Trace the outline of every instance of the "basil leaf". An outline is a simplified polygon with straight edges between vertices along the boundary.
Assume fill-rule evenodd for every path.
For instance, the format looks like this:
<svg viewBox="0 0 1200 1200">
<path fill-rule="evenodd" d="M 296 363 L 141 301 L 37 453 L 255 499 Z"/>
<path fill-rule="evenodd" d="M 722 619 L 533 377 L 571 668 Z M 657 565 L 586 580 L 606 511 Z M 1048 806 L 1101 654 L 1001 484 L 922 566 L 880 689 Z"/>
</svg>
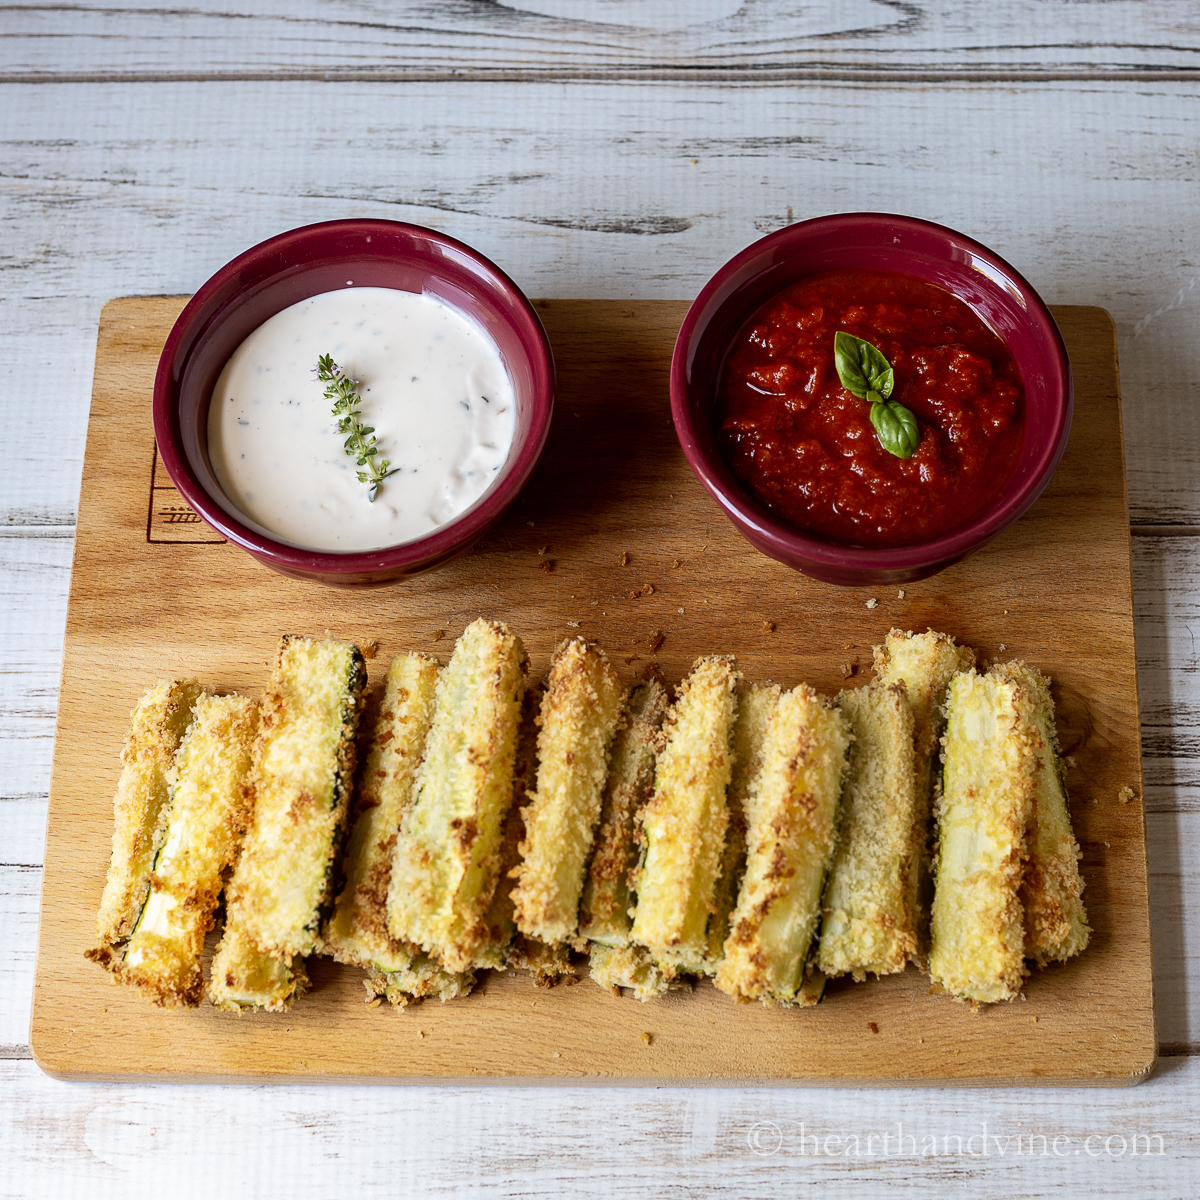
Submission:
<svg viewBox="0 0 1200 1200">
<path fill-rule="evenodd" d="M 897 457 L 909 459 L 917 447 L 920 437 L 919 427 L 913 413 L 897 401 L 888 401 L 871 405 L 870 419 L 877 432 L 880 443 L 884 449 Z"/>
<path fill-rule="evenodd" d="M 894 382 L 893 369 L 879 349 L 870 343 L 843 331 L 839 331 L 835 333 L 834 356 L 836 369 L 843 387 L 860 399 L 868 399 L 868 392 L 875 392 L 885 400 L 890 396 Z"/>
</svg>

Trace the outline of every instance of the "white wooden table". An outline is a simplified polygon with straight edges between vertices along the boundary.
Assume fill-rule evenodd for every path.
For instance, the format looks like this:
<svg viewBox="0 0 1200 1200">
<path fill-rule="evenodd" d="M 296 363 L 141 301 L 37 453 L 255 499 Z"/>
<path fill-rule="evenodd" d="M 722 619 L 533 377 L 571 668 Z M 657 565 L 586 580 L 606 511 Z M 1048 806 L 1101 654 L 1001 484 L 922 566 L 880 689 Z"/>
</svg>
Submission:
<svg viewBox="0 0 1200 1200">
<path fill-rule="evenodd" d="M 1200 736 L 1200 286 L 1200 10 L 1193 0 L 1016 0 L 998 5 L 860 0 L 804 4 L 781 0 L 249 0 L 236 12 L 207 0 L 174 10 L 147 0 L 17 4 L 0 9 L 0 1184 L 4 1196 L 271 1193 L 300 1196 L 496 1194 L 791 1196 L 805 1183 L 925 1196 L 1200 1195 Z M 1014 263 L 1052 303 L 1100 304 L 1119 327 L 1133 546 L 1161 1062 L 1152 1080 L 1132 1090 L 1042 1092 L 70 1085 L 45 1078 L 29 1056 L 28 1030 L 45 816 L 63 627 L 98 312 L 113 295 L 190 292 L 233 254 L 286 227 L 339 216 L 392 217 L 438 227 L 480 248 L 534 296 L 691 298 L 719 263 L 761 234 L 815 214 L 859 208 L 911 213 L 969 231 Z"/>
</svg>

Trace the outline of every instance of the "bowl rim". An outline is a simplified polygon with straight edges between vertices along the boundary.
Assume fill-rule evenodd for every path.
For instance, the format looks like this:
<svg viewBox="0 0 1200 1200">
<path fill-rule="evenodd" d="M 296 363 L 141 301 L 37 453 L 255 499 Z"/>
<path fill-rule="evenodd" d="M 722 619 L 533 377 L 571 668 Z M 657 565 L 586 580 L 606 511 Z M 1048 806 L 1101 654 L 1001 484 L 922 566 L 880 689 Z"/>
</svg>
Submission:
<svg viewBox="0 0 1200 1200">
<path fill-rule="evenodd" d="M 1073 413 L 1073 381 L 1069 358 L 1057 323 L 1036 290 L 1010 263 L 978 241 L 947 226 L 919 218 L 883 212 L 861 211 L 820 216 L 787 226 L 751 243 L 719 268 L 701 290 L 685 315 L 674 348 L 670 371 L 671 412 L 684 454 L 697 477 L 733 521 L 756 540 L 777 549 L 784 562 L 796 557 L 832 571 L 850 569 L 883 573 L 911 570 L 935 563 L 951 563 L 983 545 L 1028 510 L 1046 488 L 1065 451 Z M 690 400 L 689 368 L 694 349 L 712 321 L 744 288 L 781 262 L 778 257 L 755 272 L 752 264 L 800 239 L 837 234 L 842 237 L 869 230 L 877 234 L 884 228 L 898 229 L 910 235 L 933 237 L 952 244 L 1001 273 L 1019 289 L 1019 298 L 1035 334 L 1047 353 L 1046 375 L 1054 382 L 1055 403 L 1050 435 L 1038 449 L 1022 484 L 963 526 L 936 538 L 899 547 L 865 547 L 833 542 L 793 528 L 745 492 L 719 455 L 710 457 L 698 435 Z"/>
<path fill-rule="evenodd" d="M 531 301 L 509 275 L 479 251 L 449 235 L 420 225 L 375 218 L 341 218 L 292 228 L 257 243 L 220 267 L 191 297 L 176 320 L 164 344 L 156 370 L 152 408 L 155 439 L 167 473 L 186 502 L 229 541 L 289 575 L 353 576 L 444 561 L 481 536 L 525 485 L 537 464 L 549 434 L 555 402 L 556 370 L 547 333 Z M 526 334 L 519 341 L 532 351 L 530 365 L 534 380 L 534 417 L 525 440 L 516 447 L 508 472 L 466 510 L 421 538 L 374 549 L 339 552 L 305 548 L 277 539 L 234 518 L 201 484 L 183 448 L 178 403 L 179 383 L 190 345 L 177 371 L 174 366 L 184 344 L 195 344 L 194 326 L 214 299 L 234 282 L 238 274 L 268 258 L 297 248 L 312 238 L 340 233 L 371 234 L 375 231 L 430 242 L 470 261 L 506 297 L 513 314 L 521 317 Z M 244 291 L 238 286 L 203 323 L 209 329 Z M 336 254 L 323 261 L 337 261 Z"/>
</svg>

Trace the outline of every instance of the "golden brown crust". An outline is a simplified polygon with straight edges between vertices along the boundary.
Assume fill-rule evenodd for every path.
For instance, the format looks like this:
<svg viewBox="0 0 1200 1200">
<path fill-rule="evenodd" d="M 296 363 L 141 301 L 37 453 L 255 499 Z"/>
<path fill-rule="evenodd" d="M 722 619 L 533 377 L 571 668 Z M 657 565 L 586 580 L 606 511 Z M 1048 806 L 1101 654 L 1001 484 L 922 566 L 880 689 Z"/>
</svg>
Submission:
<svg viewBox="0 0 1200 1200">
<path fill-rule="evenodd" d="M 167 777 L 176 752 L 191 720 L 192 707 L 203 689 L 194 681 L 160 682 L 143 697 L 131 715 L 131 727 L 121 755 L 122 770 L 114 800 L 114 826 L 111 857 L 97 920 L 97 946 L 86 956 L 110 969 L 118 957 L 114 951 L 130 937 L 149 890 L 152 864 L 162 837 L 169 787 Z"/>
<path fill-rule="evenodd" d="M 637 817 L 653 790 L 657 746 L 668 703 L 667 690 L 658 680 L 648 680 L 633 689 L 613 742 L 612 764 L 603 797 L 601 817 L 580 907 L 580 933 L 585 938 L 611 945 L 624 945 L 630 929 L 633 879 L 638 864 Z"/>
<path fill-rule="evenodd" d="M 393 854 L 401 822 L 412 802 L 415 780 L 433 718 L 440 669 L 435 659 L 418 652 L 399 655 L 390 664 L 380 709 L 363 767 L 356 804 L 357 815 L 348 838 L 344 862 L 345 882 L 323 934 L 321 950 L 337 961 L 382 972 L 407 970 L 413 959 L 413 947 L 392 937 L 387 926 L 387 905 Z M 389 985 L 393 992 L 401 983 Z"/>
<path fill-rule="evenodd" d="M 637 880 L 637 905 L 631 938 L 647 948 L 665 974 L 702 971 L 707 950 L 706 937 L 728 821 L 726 793 L 732 770 L 731 734 L 735 720 L 740 673 L 732 656 L 710 656 L 697 660 L 678 692 L 664 729 L 664 747 L 656 765 L 655 794 L 640 812 L 647 851 Z"/>
<path fill-rule="evenodd" d="M 621 710 L 622 692 L 617 676 L 603 652 L 579 638 L 563 642 L 555 651 L 541 713 L 537 790 L 522 814 L 526 826 L 517 878 L 512 897 L 517 928 L 526 936 L 554 945 L 572 940 L 577 934 L 579 904 L 608 768 L 609 750 Z"/>
<path fill-rule="evenodd" d="M 819 920 L 822 889 L 835 846 L 837 813 L 850 736 L 845 717 L 804 684 L 780 698 L 770 720 L 762 752 L 762 767 L 752 786 L 747 833 L 747 864 L 724 953 L 715 978 L 716 987 L 740 1001 L 789 1004 L 805 1003 L 805 981 L 814 934 Z"/>
<path fill-rule="evenodd" d="M 463 632 L 438 686 L 436 712 L 417 780 L 415 800 L 404 816 L 396 846 L 388 902 L 388 927 L 393 936 L 439 958 L 452 974 L 470 969 L 489 942 L 488 910 L 499 879 L 501 845 L 506 815 L 512 802 L 514 764 L 526 659 L 520 640 L 500 623 L 476 620 Z"/>
<path fill-rule="evenodd" d="M 163 1007 L 194 1006 L 203 998 L 203 980 L 200 962 L 206 933 L 212 926 L 225 872 L 236 856 L 246 824 L 248 803 L 246 783 L 257 725 L 257 702 L 236 695 L 219 697 L 204 693 L 196 699 L 192 720 L 169 773 L 170 791 L 163 839 L 150 876 L 151 888 L 136 928 L 113 972 L 121 982 L 136 986 L 153 1002 Z"/>
<path fill-rule="evenodd" d="M 901 972 L 916 952 L 916 935 L 909 900 L 909 871 L 913 868 L 915 791 L 913 720 L 904 684 L 885 685 L 878 679 L 865 687 L 841 692 L 836 703 L 847 718 L 853 735 L 843 793 L 838 843 L 824 894 L 819 960 L 822 972 L 828 976 L 850 974 L 861 981 L 868 972 L 880 975 Z"/>
<path fill-rule="evenodd" d="M 361 653 L 356 646 L 331 639 L 318 641 L 286 635 L 280 641 L 274 671 L 262 701 L 260 726 L 251 776 L 252 813 L 243 851 L 228 889 L 231 918 L 264 953 L 280 956 L 306 955 L 315 949 L 323 916 L 329 907 L 352 786 L 357 725 L 366 673 Z"/>
</svg>

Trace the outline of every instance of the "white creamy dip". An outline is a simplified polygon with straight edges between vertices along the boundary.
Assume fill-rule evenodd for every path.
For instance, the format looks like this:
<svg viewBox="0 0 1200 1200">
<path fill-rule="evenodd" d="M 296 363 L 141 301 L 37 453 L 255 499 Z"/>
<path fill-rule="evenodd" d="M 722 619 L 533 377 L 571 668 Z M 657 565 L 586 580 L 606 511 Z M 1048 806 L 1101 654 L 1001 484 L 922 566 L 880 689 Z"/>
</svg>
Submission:
<svg viewBox="0 0 1200 1200">
<path fill-rule="evenodd" d="M 468 508 L 489 488 L 506 460 L 515 429 L 515 397 L 497 347 L 482 327 L 433 297 L 384 288 L 349 287 L 312 297 L 279 312 L 248 336 L 226 364 L 214 389 L 208 420 L 208 450 L 215 477 L 238 513 L 270 535 L 303 548 L 337 552 L 377 549 L 420 538 Z M 325 353 L 358 385 L 362 423 L 374 427 L 378 450 L 375 460 L 398 470 L 383 481 L 373 504 L 354 458 L 347 452 L 314 367 Z"/>
</svg>

